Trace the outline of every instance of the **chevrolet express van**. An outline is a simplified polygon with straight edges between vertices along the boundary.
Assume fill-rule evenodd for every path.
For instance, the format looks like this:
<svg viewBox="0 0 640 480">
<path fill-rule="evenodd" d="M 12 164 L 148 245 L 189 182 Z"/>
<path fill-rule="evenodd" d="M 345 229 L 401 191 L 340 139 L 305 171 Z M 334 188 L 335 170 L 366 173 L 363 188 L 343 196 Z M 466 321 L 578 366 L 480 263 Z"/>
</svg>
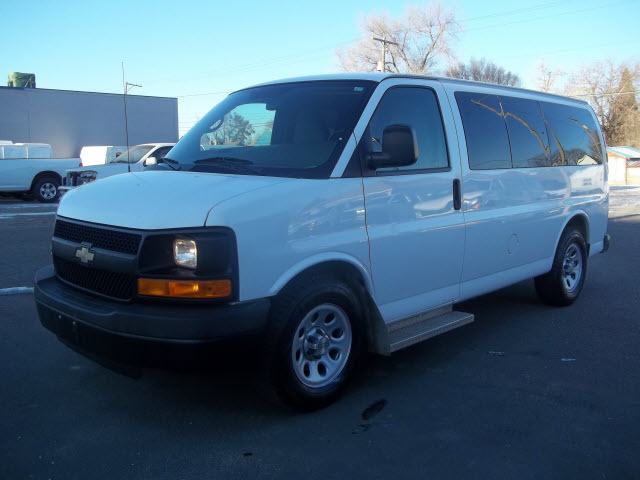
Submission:
<svg viewBox="0 0 640 480">
<path fill-rule="evenodd" d="M 388 354 L 473 321 L 473 314 L 454 310 L 457 303 L 532 277 L 541 300 L 554 305 L 569 306 L 583 290 L 589 258 L 607 249 L 608 182 L 603 138 L 592 109 L 582 101 L 526 90 L 444 78 L 371 73 L 334 75 L 278 81 L 234 92 L 214 108 L 184 136 L 165 159 L 163 170 L 119 175 L 70 190 L 59 205 L 52 242 L 52 264 L 36 273 L 35 299 L 42 324 L 68 344 L 94 356 L 106 355 L 119 345 L 144 345 L 146 341 L 190 345 L 255 334 L 264 348 L 265 375 L 282 401 L 304 411 L 324 406 L 340 395 L 364 351 Z"/>
</svg>

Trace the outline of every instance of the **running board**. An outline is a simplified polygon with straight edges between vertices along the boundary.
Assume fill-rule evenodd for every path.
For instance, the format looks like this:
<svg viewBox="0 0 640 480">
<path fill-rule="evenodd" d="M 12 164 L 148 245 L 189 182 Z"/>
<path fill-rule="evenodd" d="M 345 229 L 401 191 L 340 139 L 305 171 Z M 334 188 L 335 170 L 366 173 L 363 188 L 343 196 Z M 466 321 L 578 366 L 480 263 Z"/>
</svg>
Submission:
<svg viewBox="0 0 640 480">
<path fill-rule="evenodd" d="M 474 320 L 474 315 L 468 313 L 456 311 L 446 311 L 445 313 L 435 314 L 431 312 L 404 319 L 388 325 L 389 353 L 393 352 L 470 323 Z"/>
</svg>

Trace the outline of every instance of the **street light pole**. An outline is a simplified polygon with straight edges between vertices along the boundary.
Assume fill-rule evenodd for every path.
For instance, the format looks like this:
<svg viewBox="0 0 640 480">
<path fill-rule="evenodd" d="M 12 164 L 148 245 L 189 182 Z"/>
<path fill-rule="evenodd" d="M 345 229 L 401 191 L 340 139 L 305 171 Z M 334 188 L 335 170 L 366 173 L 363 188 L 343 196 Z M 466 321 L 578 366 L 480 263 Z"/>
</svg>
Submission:
<svg viewBox="0 0 640 480">
<path fill-rule="evenodd" d="M 130 174 L 130 155 L 128 151 L 129 149 L 128 127 L 127 106 L 127 94 L 130 88 L 137 87 L 141 87 L 141 85 L 130 83 L 125 80 L 124 64 L 122 61 L 123 94 L 124 107 L 125 125 L 126 140 L 127 154 L 127 161 L 128 171 Z"/>
<path fill-rule="evenodd" d="M 383 73 L 386 72 L 386 46 L 387 44 L 398 45 L 398 43 L 392 41 L 386 40 L 386 36 L 382 36 L 384 38 L 372 37 L 373 40 L 381 42 L 382 47 L 381 56 L 381 60 L 382 68 L 381 70 Z"/>
</svg>

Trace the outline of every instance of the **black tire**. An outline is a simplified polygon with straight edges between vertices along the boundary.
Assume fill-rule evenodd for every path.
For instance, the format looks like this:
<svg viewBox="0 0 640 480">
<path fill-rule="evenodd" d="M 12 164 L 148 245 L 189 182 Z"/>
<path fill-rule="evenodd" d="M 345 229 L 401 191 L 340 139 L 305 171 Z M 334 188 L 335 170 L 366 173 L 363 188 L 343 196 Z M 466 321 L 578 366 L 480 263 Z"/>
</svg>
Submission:
<svg viewBox="0 0 640 480">
<path fill-rule="evenodd" d="M 580 294 L 585 282 L 587 271 L 587 262 L 588 258 L 586 242 L 582 234 L 577 229 L 569 228 L 562 233 L 554 258 L 551 271 L 546 274 L 535 278 L 535 285 L 538 296 L 545 303 L 556 306 L 567 306 L 572 304 Z M 565 264 L 571 264 L 566 255 L 576 252 L 575 260 L 580 262 L 581 269 L 578 276 L 564 273 L 570 272 L 570 269 L 565 272 Z"/>
<path fill-rule="evenodd" d="M 265 344 L 265 350 L 263 359 L 266 372 L 265 378 L 271 399 L 275 399 L 298 411 L 313 411 L 328 405 L 336 400 L 343 392 L 351 376 L 365 351 L 366 336 L 360 297 L 347 282 L 322 275 L 309 275 L 301 278 L 285 288 L 275 299 L 270 314 L 270 325 Z M 304 319 L 309 318 L 307 314 L 325 305 L 333 305 L 345 314 L 351 329 L 351 345 L 346 362 L 339 373 L 325 385 L 317 387 L 308 386 L 300 380 L 294 366 L 294 356 L 298 353 L 293 351 L 294 337 Z M 306 362 L 306 355 L 301 361 Z M 319 326 L 323 320 L 318 320 Z M 305 330 L 305 335 L 310 331 Z"/>
<path fill-rule="evenodd" d="M 31 195 L 40 202 L 45 203 L 52 203 L 58 201 L 59 195 L 58 187 L 60 186 L 60 181 L 54 177 L 42 177 L 36 181 L 31 191 Z"/>
</svg>

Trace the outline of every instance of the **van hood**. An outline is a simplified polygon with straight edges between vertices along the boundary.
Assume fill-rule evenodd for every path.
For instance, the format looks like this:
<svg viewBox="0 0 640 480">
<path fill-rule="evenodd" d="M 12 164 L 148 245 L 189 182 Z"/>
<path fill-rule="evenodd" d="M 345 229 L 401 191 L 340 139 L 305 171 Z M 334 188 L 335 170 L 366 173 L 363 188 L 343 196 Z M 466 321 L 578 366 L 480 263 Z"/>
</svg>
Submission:
<svg viewBox="0 0 640 480">
<path fill-rule="evenodd" d="M 150 172 L 124 174 L 106 178 L 71 190 L 62 198 L 57 212 L 59 216 L 107 225 L 139 229 L 162 229 L 204 226 L 209 212 L 214 206 L 228 199 L 251 191 L 285 182 L 295 180 L 288 178 L 236 175 L 212 173 L 154 171 Z"/>
</svg>

